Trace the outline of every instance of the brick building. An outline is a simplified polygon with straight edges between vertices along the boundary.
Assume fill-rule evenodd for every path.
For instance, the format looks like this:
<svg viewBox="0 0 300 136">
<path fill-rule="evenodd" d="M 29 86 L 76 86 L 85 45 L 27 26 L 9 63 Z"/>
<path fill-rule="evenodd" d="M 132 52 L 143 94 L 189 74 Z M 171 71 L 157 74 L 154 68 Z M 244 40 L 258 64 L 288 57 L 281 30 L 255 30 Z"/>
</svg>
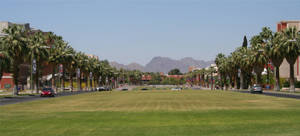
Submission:
<svg viewBox="0 0 300 136">
<path fill-rule="evenodd" d="M 4 73 L 0 82 L 0 89 L 10 89 L 14 87 L 14 85 L 12 75 L 11 73 Z M 5 21 L 0 21 L 0 37 L 5 36 L 7 35 L 3 33 L 3 30 L 8 28 L 8 27 L 13 25 L 17 23 L 13 23 Z M 16 24 L 19 25 L 23 26 L 26 30 L 30 30 L 31 28 L 30 29 L 30 24 L 28 23 L 24 23 L 26 24 Z"/>
<path fill-rule="evenodd" d="M 277 23 L 277 31 L 279 32 L 287 28 L 294 27 L 296 27 L 299 32 L 300 28 L 300 21 L 281 21 Z M 289 78 L 289 73 L 290 75 L 289 70 L 290 72 L 289 68 L 289 64 L 286 60 L 285 58 L 284 60 L 280 67 L 280 77 L 283 78 Z M 294 66 L 295 78 L 297 78 L 298 82 L 300 79 L 300 74 L 299 67 L 300 69 L 299 57 L 298 57 L 296 62 Z"/>
<path fill-rule="evenodd" d="M 26 85 L 27 83 L 27 79 L 29 78 L 30 74 L 30 64 L 26 63 L 20 65 L 19 82 L 20 85 Z M 4 73 L 4 74 L 1 80 L 0 81 L 0 89 L 10 89 L 14 87 L 14 85 L 12 75 L 11 73 Z M 53 66 L 47 63 L 46 63 L 41 66 L 42 70 L 42 74 L 43 76 L 51 74 L 53 70 Z M 9 22 L 1 21 L 0 24 L 0 36 L 5 36 L 7 35 L 3 33 L 3 30 L 8 28 L 10 26 L 16 24 Z M 31 32 L 31 34 L 37 32 L 41 30 L 38 30 L 31 28 L 29 23 L 24 23 L 26 24 L 17 24 L 15 25 L 20 25 L 24 27 L 25 30 L 30 30 Z M 51 44 L 49 40 L 48 42 L 48 46 L 52 45 Z M 43 32 L 45 35 L 49 32 Z M 30 87 L 29 85 L 28 87 Z"/>
</svg>

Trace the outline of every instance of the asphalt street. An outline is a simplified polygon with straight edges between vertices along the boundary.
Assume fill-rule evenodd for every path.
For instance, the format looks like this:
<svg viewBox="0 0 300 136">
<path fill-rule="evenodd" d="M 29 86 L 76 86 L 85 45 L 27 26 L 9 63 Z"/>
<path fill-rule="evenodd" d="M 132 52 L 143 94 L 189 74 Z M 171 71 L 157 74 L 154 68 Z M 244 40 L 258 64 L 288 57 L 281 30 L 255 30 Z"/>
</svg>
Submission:
<svg viewBox="0 0 300 136">
<path fill-rule="evenodd" d="M 263 91 L 263 93 L 262 94 L 256 93 L 255 94 L 263 95 L 270 96 L 278 97 L 289 98 L 300 99 L 300 95 L 294 94 L 285 93 L 277 92 Z M 249 93 L 251 92 L 249 91 L 241 91 L 237 90 L 234 92 Z"/>
<path fill-rule="evenodd" d="M 58 94 L 54 96 L 56 97 L 40 97 L 40 95 L 23 96 L 8 97 L 0 98 L 0 106 L 3 105 L 13 104 L 18 103 L 31 101 L 45 99 L 49 99 L 57 97 L 65 96 L 74 95 L 85 93 L 89 93 L 94 92 L 96 91 L 75 91 L 73 92 L 64 92 L 56 93 Z"/>
</svg>

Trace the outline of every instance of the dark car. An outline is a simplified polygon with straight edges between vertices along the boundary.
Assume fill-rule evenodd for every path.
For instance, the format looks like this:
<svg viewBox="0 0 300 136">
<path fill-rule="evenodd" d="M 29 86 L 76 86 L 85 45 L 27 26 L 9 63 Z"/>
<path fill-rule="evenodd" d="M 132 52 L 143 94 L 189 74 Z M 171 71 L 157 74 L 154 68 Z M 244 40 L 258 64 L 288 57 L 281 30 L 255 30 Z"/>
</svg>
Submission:
<svg viewBox="0 0 300 136">
<path fill-rule="evenodd" d="M 43 97 L 54 97 L 55 95 L 55 93 L 53 89 L 51 88 L 43 88 L 41 93 L 40 96 Z"/>
<path fill-rule="evenodd" d="M 128 91 L 128 88 L 122 88 L 122 91 Z"/>
<path fill-rule="evenodd" d="M 104 87 L 97 87 L 97 91 L 105 91 L 107 89 Z"/>
<path fill-rule="evenodd" d="M 112 88 L 108 86 L 104 88 L 106 89 L 104 90 L 108 91 L 112 91 Z"/>
<path fill-rule="evenodd" d="M 254 85 L 251 89 L 250 92 L 253 93 L 263 93 L 263 91 L 262 86 L 258 85 Z"/>
</svg>

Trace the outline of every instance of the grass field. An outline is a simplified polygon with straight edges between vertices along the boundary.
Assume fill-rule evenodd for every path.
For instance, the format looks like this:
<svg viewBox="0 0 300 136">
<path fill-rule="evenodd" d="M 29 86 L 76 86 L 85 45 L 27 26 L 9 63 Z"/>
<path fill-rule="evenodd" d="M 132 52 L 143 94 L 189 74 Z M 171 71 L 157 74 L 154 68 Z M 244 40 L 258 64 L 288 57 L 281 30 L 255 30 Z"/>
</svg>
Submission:
<svg viewBox="0 0 300 136">
<path fill-rule="evenodd" d="M 181 91 L 179 92 L 158 90 L 158 91 L 100 92 L 63 97 L 4 106 L 0 106 L 0 135 L 3 136 L 164 136 L 168 135 L 173 136 L 300 136 L 300 100 L 280 98 L 240 93 L 217 91 Z"/>
</svg>

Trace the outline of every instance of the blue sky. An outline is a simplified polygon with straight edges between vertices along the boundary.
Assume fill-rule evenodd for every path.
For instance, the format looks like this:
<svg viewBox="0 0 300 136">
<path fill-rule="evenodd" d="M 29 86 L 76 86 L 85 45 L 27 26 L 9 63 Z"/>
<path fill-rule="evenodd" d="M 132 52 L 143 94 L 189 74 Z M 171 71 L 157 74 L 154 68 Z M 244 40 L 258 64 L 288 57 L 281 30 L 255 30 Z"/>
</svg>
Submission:
<svg viewBox="0 0 300 136">
<path fill-rule="evenodd" d="M 53 32 L 64 37 L 76 50 L 97 55 L 102 59 L 106 59 L 126 64 L 133 62 L 144 64 L 148 63 L 154 56 L 159 56 L 170 57 L 174 59 L 179 59 L 185 57 L 192 57 L 196 59 L 209 60 L 213 60 L 219 52 L 228 54 L 242 44 L 243 36 L 246 35 L 249 39 L 255 34 L 259 33 L 262 27 L 267 26 L 275 31 L 277 22 L 281 20 L 300 20 L 300 14 L 299 10 L 300 4 L 300 0 L 2 0 L 0 7 L 0 20 L 21 23 L 30 23 L 32 27 Z"/>
</svg>

